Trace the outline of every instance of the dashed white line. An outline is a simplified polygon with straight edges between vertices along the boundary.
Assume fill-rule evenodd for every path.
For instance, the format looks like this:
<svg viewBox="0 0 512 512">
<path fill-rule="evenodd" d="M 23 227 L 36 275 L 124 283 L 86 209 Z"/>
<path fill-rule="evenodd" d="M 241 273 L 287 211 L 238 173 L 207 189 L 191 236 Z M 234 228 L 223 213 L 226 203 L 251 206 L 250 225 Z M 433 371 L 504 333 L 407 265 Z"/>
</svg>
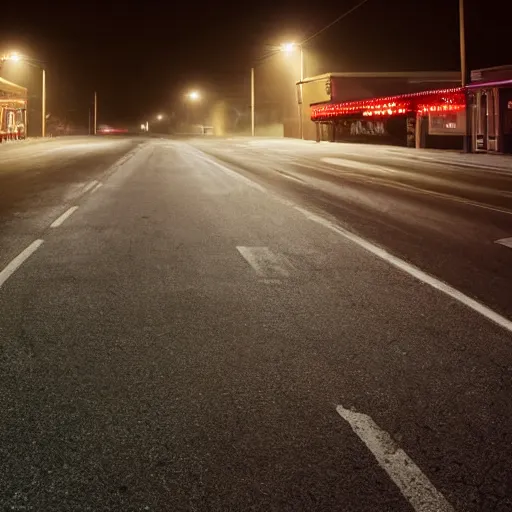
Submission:
<svg viewBox="0 0 512 512">
<path fill-rule="evenodd" d="M 51 228 L 55 228 L 60 226 L 64 223 L 66 219 L 72 215 L 78 208 L 78 206 L 75 206 L 71 207 L 54 221 L 50 226 Z"/>
<path fill-rule="evenodd" d="M 97 183 L 93 189 L 92 188 L 91 194 L 95 193 L 98 189 L 102 187 L 104 185 L 101 183 Z"/>
<path fill-rule="evenodd" d="M 420 281 L 442 292 L 468 307 L 512 333 L 512 321 L 504 317 L 488 307 L 482 304 L 461 292 L 444 282 L 430 275 L 411 264 L 389 253 L 385 250 L 353 233 L 342 228 L 327 220 L 300 207 L 295 206 L 295 209 L 303 214 L 309 219 L 335 232 L 356 244 L 395 267 L 414 277 Z"/>
<path fill-rule="evenodd" d="M 434 486 L 427 477 L 408 455 L 395 443 L 388 433 L 384 431 L 367 415 L 346 409 L 340 405 L 336 409 L 342 418 L 349 423 L 352 429 L 372 453 L 380 465 L 386 472 L 412 506 L 416 512 L 454 512 L 453 508 L 444 497 Z"/>
<path fill-rule="evenodd" d="M 507 247 L 512 248 L 512 237 L 508 237 L 510 238 L 505 238 L 497 240 L 494 242 L 496 243 Z"/>
<path fill-rule="evenodd" d="M 253 247 L 237 246 L 237 249 L 244 258 L 251 266 L 259 277 L 265 278 L 288 277 L 290 273 L 291 266 L 284 256 L 274 253 L 267 247 Z"/>
<path fill-rule="evenodd" d="M 98 181 L 97 180 L 93 180 L 85 186 L 83 190 L 83 194 L 87 193 L 90 190 L 95 187 L 98 183 Z"/>
<path fill-rule="evenodd" d="M 15 271 L 43 244 L 43 239 L 38 239 L 33 242 L 26 248 L 7 265 L 0 273 L 0 288 Z"/>
</svg>

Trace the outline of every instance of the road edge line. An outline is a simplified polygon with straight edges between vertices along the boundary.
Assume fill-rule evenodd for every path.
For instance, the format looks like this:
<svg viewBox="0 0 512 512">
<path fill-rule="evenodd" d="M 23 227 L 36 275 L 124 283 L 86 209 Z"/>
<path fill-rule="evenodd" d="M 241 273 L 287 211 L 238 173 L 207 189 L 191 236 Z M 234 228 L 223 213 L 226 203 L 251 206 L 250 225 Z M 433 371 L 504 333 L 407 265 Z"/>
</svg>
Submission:
<svg viewBox="0 0 512 512">
<path fill-rule="evenodd" d="M 361 237 L 343 228 L 338 226 L 330 221 L 303 208 L 295 205 L 294 209 L 300 212 L 308 219 L 321 225 L 342 236 L 369 252 L 420 281 L 449 296 L 503 328 L 512 333 L 512 321 L 501 315 L 483 304 L 463 293 L 441 280 L 427 273 L 415 266 L 390 253 L 384 249 Z"/>
</svg>

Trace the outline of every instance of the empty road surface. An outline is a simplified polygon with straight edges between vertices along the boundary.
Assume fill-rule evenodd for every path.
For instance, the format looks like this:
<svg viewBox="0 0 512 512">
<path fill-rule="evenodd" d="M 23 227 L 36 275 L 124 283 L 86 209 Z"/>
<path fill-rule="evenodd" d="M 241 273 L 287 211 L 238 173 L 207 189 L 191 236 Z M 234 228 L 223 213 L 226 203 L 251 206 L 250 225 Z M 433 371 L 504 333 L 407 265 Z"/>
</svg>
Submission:
<svg viewBox="0 0 512 512">
<path fill-rule="evenodd" d="M 212 139 L 178 140 L 97 137 L 25 143 L 0 147 L 0 502 L 4 511 L 414 511 L 421 512 L 512 511 L 512 170 L 472 163 L 447 153 L 416 152 L 399 148 L 319 144 L 288 140 Z"/>
</svg>

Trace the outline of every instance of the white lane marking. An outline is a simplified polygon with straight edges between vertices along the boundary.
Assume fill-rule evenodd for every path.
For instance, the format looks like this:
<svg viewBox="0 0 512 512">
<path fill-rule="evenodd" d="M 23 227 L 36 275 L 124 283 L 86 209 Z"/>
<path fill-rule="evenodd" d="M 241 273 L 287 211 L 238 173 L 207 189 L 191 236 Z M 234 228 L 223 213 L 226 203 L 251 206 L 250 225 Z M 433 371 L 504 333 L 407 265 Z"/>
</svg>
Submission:
<svg viewBox="0 0 512 512">
<path fill-rule="evenodd" d="M 340 416 L 349 423 L 352 429 L 368 448 L 377 460 L 379 464 L 386 472 L 412 506 L 416 512 L 454 512 L 453 508 L 438 490 L 434 486 L 427 477 L 414 462 L 392 439 L 388 433 L 382 430 L 368 415 L 351 411 L 339 405 L 336 409 Z"/>
<path fill-rule="evenodd" d="M 340 158 L 335 158 L 325 157 L 320 160 L 328 164 L 346 167 L 350 167 L 355 169 L 370 170 L 381 172 L 387 174 L 396 173 L 398 170 L 388 167 L 374 164 L 370 163 L 366 163 L 352 160 Z"/>
<path fill-rule="evenodd" d="M 43 239 L 38 239 L 33 242 L 26 248 L 7 265 L 0 273 L 0 288 L 15 271 L 43 244 Z"/>
<path fill-rule="evenodd" d="M 430 275 L 411 264 L 389 253 L 382 248 L 345 229 L 340 227 L 329 221 L 300 207 L 296 206 L 294 208 L 309 219 L 335 232 L 356 244 L 395 267 L 414 277 L 420 281 L 444 293 L 509 331 L 512 332 L 512 321 L 508 319 L 481 303 L 475 300 L 442 281 Z"/>
<path fill-rule="evenodd" d="M 93 189 L 92 188 L 91 194 L 95 193 L 98 189 L 102 187 L 104 185 L 101 183 L 97 183 Z"/>
<path fill-rule="evenodd" d="M 49 227 L 54 228 L 58 227 L 63 224 L 65 220 L 73 214 L 78 208 L 78 206 L 75 206 L 71 207 L 54 221 Z"/>
<path fill-rule="evenodd" d="M 495 241 L 495 243 L 511 248 L 512 248 L 512 237 L 510 237 L 508 238 L 500 239 Z"/>
<path fill-rule="evenodd" d="M 284 256 L 273 253 L 268 247 L 253 247 L 237 246 L 237 249 L 244 258 L 251 266 L 253 268 L 257 275 L 263 278 L 288 277 L 291 266 Z"/>
<path fill-rule="evenodd" d="M 277 170 L 278 173 L 284 177 L 290 180 L 304 184 L 305 182 L 305 181 L 299 178 L 292 175 L 286 173 L 282 171 Z"/>
<path fill-rule="evenodd" d="M 90 190 L 97 185 L 98 181 L 97 180 L 93 180 L 85 186 L 83 190 L 83 194 L 87 193 Z"/>
<path fill-rule="evenodd" d="M 210 158 L 206 156 L 206 154 L 200 150 L 193 148 L 189 146 L 190 152 L 194 154 L 198 158 L 205 162 L 215 166 L 227 174 L 243 182 L 247 185 L 260 191 L 261 192 L 266 192 L 266 189 L 257 183 L 248 178 L 241 174 Z"/>
</svg>

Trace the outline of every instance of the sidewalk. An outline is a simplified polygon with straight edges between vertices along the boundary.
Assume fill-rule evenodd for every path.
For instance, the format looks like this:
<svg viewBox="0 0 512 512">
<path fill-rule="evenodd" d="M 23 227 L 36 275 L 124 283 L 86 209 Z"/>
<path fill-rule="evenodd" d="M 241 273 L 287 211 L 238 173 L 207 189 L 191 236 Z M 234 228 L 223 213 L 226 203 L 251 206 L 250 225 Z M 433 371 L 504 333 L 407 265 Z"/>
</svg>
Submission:
<svg viewBox="0 0 512 512">
<path fill-rule="evenodd" d="M 411 158 L 416 158 L 422 160 L 449 164 L 464 167 L 479 168 L 483 168 L 508 172 L 512 173 L 512 155 L 481 153 L 471 153 L 467 154 L 460 151 L 442 150 L 427 149 L 399 148 L 405 150 Z"/>
<path fill-rule="evenodd" d="M 328 143 L 331 151 L 339 144 L 340 152 L 344 152 L 345 148 L 365 154 L 386 155 L 398 158 L 404 158 L 414 160 L 419 160 L 475 169 L 484 169 L 512 173 L 512 155 L 504 154 L 480 153 L 464 153 L 460 150 L 420 149 L 395 146 L 362 144 L 358 145 L 351 143 Z"/>
</svg>

